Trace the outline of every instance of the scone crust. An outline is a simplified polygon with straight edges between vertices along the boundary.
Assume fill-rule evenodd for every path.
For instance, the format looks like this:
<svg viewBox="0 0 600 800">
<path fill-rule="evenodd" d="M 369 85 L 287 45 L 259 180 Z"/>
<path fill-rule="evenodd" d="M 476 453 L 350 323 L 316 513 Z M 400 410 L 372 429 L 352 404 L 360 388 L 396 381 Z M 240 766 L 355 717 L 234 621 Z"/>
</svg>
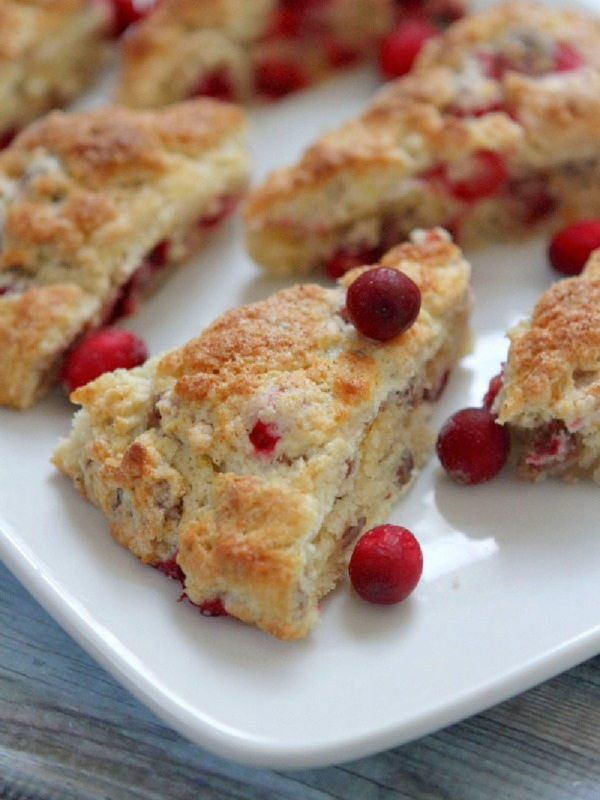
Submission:
<svg viewBox="0 0 600 800">
<path fill-rule="evenodd" d="M 156 564 L 176 558 L 185 575 L 185 592 L 198 605 L 220 598 L 228 612 L 285 639 L 303 636 L 316 623 L 319 599 L 333 588 L 345 563 L 346 550 L 358 533 L 383 515 L 400 492 L 393 479 L 403 480 L 404 452 L 390 452 L 385 430 L 376 427 L 384 409 L 399 402 L 408 415 L 427 415 L 428 403 L 422 399 L 436 391 L 463 348 L 470 305 L 468 269 L 457 248 L 440 234 L 418 245 L 401 246 L 386 257 L 387 265 L 406 271 L 421 286 L 423 302 L 420 317 L 412 328 L 384 345 L 364 339 L 343 319 L 344 286 L 296 285 L 258 303 L 226 312 L 197 338 L 138 369 L 104 376 L 75 392 L 71 399 L 83 405 L 70 438 L 60 445 L 53 460 L 106 515 L 114 537 L 146 562 Z M 373 477 L 371 489 L 382 494 L 356 508 L 350 505 L 356 478 L 387 458 L 391 464 L 383 486 Z M 421 466 L 432 445 L 420 420 L 414 461 Z M 252 436 L 259 424 L 268 437 L 258 448 Z M 357 450 L 363 437 L 369 441 L 368 453 Z M 358 276 L 359 270 L 344 277 L 345 286 Z"/>
</svg>

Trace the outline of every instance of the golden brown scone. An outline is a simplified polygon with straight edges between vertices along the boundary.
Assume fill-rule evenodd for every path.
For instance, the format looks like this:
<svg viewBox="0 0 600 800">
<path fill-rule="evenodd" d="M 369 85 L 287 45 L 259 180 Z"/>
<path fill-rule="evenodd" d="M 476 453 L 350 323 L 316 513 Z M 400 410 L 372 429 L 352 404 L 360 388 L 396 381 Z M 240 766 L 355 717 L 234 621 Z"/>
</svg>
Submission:
<svg viewBox="0 0 600 800">
<path fill-rule="evenodd" d="M 541 296 L 529 320 L 522 322 L 509 332 L 510 342 L 508 357 L 503 371 L 502 386 L 494 407 L 498 414 L 498 421 L 507 426 L 511 433 L 512 458 L 521 477 L 532 480 L 539 480 L 547 476 L 559 476 L 566 480 L 585 478 L 600 482 L 600 251 L 595 251 L 581 275 L 557 281 Z"/>
<path fill-rule="evenodd" d="M 300 274 L 319 267 L 336 276 L 349 264 L 371 260 L 419 226 L 441 225 L 449 229 L 463 246 L 479 245 L 492 240 L 515 239 L 549 229 L 583 215 L 600 214 L 600 19 L 588 12 L 551 8 L 529 0 L 513 0 L 461 19 L 424 47 L 411 73 L 383 87 L 361 115 L 322 136 L 306 150 L 297 164 L 277 169 L 249 195 L 245 210 L 247 247 L 256 261 L 274 273 Z"/>
<path fill-rule="evenodd" d="M 344 317 L 345 289 L 362 270 L 350 272 L 334 289 L 305 283 L 280 291 L 264 301 L 227 312 L 189 343 L 134 369 L 109 372 L 73 393 L 72 399 L 84 407 L 75 415 L 71 434 L 60 443 L 52 459 L 86 497 L 104 511 L 113 536 L 142 560 L 183 581 L 186 595 L 206 613 L 226 612 L 282 638 L 303 637 L 317 621 L 319 600 L 333 589 L 345 568 L 350 549 L 358 534 L 385 517 L 391 504 L 404 492 L 430 453 L 432 439 L 427 423 L 431 410 L 466 343 L 470 307 L 469 266 L 443 232 L 422 232 L 385 256 L 382 263 L 410 274 L 422 291 L 422 306 L 415 325 L 384 344 L 363 338 Z"/>
<path fill-rule="evenodd" d="M 282 0 L 254 0 L 250 2 L 232 2 L 228 0 L 162 0 L 149 15 L 132 29 L 122 42 L 122 61 L 118 80 L 117 101 L 135 107 L 155 107 L 200 94 L 244 102 L 274 100 L 315 83 L 336 71 L 372 54 L 378 41 L 406 12 L 397 0 L 332 0 L 289 3 Z M 425 0 L 420 10 L 436 18 L 461 14 L 465 0 Z"/>
<path fill-rule="evenodd" d="M 0 145 L 4 145 L 30 121 L 51 109 L 63 106 L 76 97 L 92 82 L 106 56 L 112 16 L 109 3 L 102 0 L 0 0 Z"/>
<path fill-rule="evenodd" d="M 245 116 L 237 107 L 202 98 L 159 111 L 142 112 L 108 107 L 87 112 L 55 112 L 26 128 L 0 156 L 0 404 L 23 408 L 30 406 L 55 378 L 65 353 L 81 333 L 133 310 L 140 295 L 153 286 L 169 267 L 188 257 L 232 207 L 248 183 L 249 161 L 245 143 Z"/>
</svg>

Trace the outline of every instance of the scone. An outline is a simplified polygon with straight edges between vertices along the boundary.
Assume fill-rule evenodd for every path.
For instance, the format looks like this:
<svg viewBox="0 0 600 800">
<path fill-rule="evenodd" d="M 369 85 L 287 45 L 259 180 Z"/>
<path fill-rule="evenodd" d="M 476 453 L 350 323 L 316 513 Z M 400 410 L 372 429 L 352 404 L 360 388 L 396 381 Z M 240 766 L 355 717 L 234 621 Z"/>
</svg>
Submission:
<svg viewBox="0 0 600 800">
<path fill-rule="evenodd" d="M 0 146 L 5 146 L 27 123 L 51 109 L 63 106 L 76 97 L 91 83 L 106 55 L 112 19 L 111 4 L 106 0 L 0 0 Z"/>
<path fill-rule="evenodd" d="M 245 209 L 247 247 L 254 259 L 273 273 L 300 274 L 321 266 L 333 277 L 354 264 L 377 259 L 382 252 L 405 237 L 415 227 L 445 226 L 462 246 L 470 247 L 496 240 L 517 239 L 561 225 L 580 216 L 600 214 L 600 18 L 576 9 L 561 10 L 526 0 L 514 0 L 465 17 L 426 44 L 410 74 L 384 86 L 360 115 L 322 136 L 307 149 L 296 164 L 278 169 L 250 193 Z"/>
<path fill-rule="evenodd" d="M 388 0 L 302 0 L 292 3 L 281 0 L 162 0 L 122 41 L 121 66 L 118 78 L 117 102 L 134 107 L 155 107 L 201 94 L 242 102 L 274 100 L 322 80 L 333 72 L 373 54 L 378 41 L 404 15 L 409 4 Z M 460 15 L 465 0 L 426 0 L 419 4 L 419 13 L 438 19 Z"/>
<path fill-rule="evenodd" d="M 83 333 L 134 310 L 137 299 L 166 273 L 167 269 L 191 255 L 231 209 L 248 184 L 249 161 L 245 140 L 245 116 L 237 107 L 202 98 L 158 111 L 143 112 L 109 107 L 82 112 L 54 112 L 26 128 L 0 156 L 0 404 L 24 409 L 34 403 L 55 379 L 66 352 Z"/>
<path fill-rule="evenodd" d="M 421 311 L 413 326 L 384 344 L 362 337 L 345 318 L 345 289 L 362 270 L 356 269 L 333 288 L 299 283 L 265 300 L 227 312 L 189 343 L 134 369 L 109 372 L 76 391 L 70 397 L 84 407 L 75 414 L 71 434 L 60 443 L 52 460 L 72 480 L 83 495 L 103 510 L 114 537 L 140 559 L 183 581 L 185 594 L 206 613 L 225 612 L 282 638 L 303 637 L 318 620 L 320 599 L 333 589 L 345 567 L 350 548 L 359 534 L 383 518 L 429 456 L 433 440 L 426 422 L 466 341 L 470 308 L 469 269 L 458 248 L 441 232 L 422 232 L 384 257 L 383 264 L 408 273 L 421 289 Z"/>
<path fill-rule="evenodd" d="M 511 457 L 521 478 L 539 480 L 547 476 L 559 476 L 566 480 L 585 478 L 600 482 L 600 251 L 595 251 L 581 275 L 556 281 L 539 299 L 530 319 L 519 324 L 510 332 L 510 346 L 503 372 L 501 388 L 494 405 L 500 423 L 508 427 L 511 435 Z"/>
</svg>

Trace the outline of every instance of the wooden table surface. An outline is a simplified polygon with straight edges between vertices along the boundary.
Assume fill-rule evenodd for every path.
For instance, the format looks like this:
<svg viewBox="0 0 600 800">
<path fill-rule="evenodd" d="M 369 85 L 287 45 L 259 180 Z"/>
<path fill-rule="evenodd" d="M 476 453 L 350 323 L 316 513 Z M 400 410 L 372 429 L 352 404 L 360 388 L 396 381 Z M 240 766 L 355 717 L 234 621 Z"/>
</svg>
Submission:
<svg viewBox="0 0 600 800">
<path fill-rule="evenodd" d="M 414 742 L 368 758 L 326 768 L 297 771 L 267 771 L 236 765 L 203 751 L 167 727 L 119 685 L 60 628 L 2 565 L 0 567 L 0 799 L 11 800 L 184 800 L 188 798 L 228 798 L 262 800 L 354 800 L 473 800 L 598 800 L 600 796 L 600 656 L 482 714 Z"/>
</svg>

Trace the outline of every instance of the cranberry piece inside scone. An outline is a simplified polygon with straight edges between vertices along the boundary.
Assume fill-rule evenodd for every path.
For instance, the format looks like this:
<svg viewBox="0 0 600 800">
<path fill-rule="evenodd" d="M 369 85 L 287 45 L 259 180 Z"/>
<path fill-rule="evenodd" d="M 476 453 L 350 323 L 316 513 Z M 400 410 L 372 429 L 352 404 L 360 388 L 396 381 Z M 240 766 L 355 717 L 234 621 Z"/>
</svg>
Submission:
<svg viewBox="0 0 600 800">
<path fill-rule="evenodd" d="M 235 99 L 235 89 L 234 82 L 229 70 L 226 66 L 217 66 L 202 75 L 189 92 L 189 98 L 205 96 L 225 101 L 231 101 Z"/>
<path fill-rule="evenodd" d="M 456 164 L 439 166 L 432 174 L 433 178 L 439 177 L 445 186 L 448 192 L 458 199 L 468 203 L 472 203 L 496 194 L 507 180 L 508 175 L 505 163 L 501 155 L 495 152 L 486 150 L 478 150 L 467 161 Z"/>
<path fill-rule="evenodd" d="M 279 59 L 273 58 L 264 58 L 255 65 L 254 85 L 256 93 L 264 99 L 275 101 L 303 88 L 309 87 L 310 78 L 301 65 L 287 60 Z"/>
<path fill-rule="evenodd" d="M 154 567 L 171 579 L 176 580 L 183 584 L 185 580 L 185 575 L 177 562 L 177 553 L 168 559 L 153 564 Z"/>
<path fill-rule="evenodd" d="M 109 33 L 112 37 L 117 38 L 121 36 L 129 27 L 147 14 L 154 3 L 148 3 L 144 4 L 135 0 L 103 0 L 111 7 L 112 15 L 112 20 Z"/>
<path fill-rule="evenodd" d="M 423 568 L 423 555 L 419 543 L 411 531 L 403 527 L 390 524 L 384 524 L 371 529 L 361 536 L 353 550 L 349 564 L 349 575 L 353 588 L 361 598 L 371 603 L 388 605 L 400 602 L 408 597 L 415 589 L 421 577 Z"/>
<path fill-rule="evenodd" d="M 249 434 L 249 438 L 254 448 L 256 453 L 267 455 L 272 454 L 277 443 L 281 438 L 278 433 L 276 425 L 272 423 L 266 423 L 259 419 L 254 425 Z"/>
</svg>

